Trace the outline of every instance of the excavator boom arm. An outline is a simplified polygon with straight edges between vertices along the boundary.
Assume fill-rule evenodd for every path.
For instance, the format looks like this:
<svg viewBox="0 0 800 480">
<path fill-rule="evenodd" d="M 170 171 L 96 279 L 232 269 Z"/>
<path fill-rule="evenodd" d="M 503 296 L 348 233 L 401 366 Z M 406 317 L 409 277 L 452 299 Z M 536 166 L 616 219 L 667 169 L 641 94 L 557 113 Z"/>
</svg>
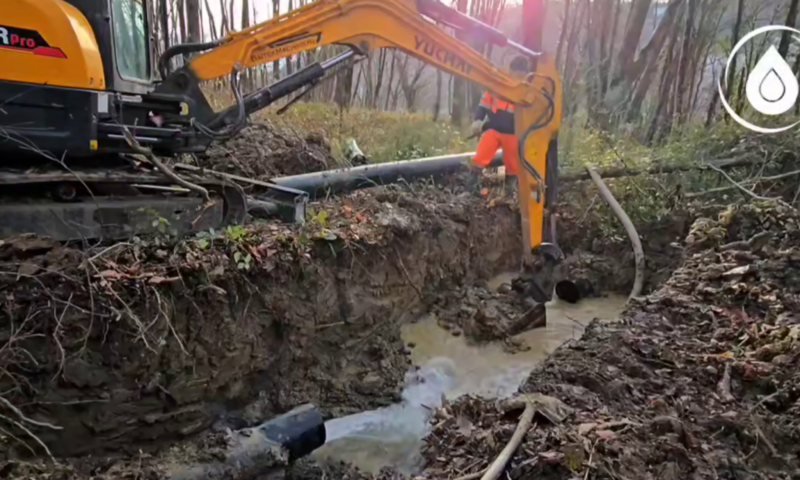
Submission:
<svg viewBox="0 0 800 480">
<path fill-rule="evenodd" d="M 231 34 L 216 48 L 195 57 L 189 65 L 199 81 L 215 79 L 231 74 L 233 70 L 258 66 L 325 45 L 346 44 L 365 54 L 380 48 L 390 47 L 397 48 L 418 59 L 452 74 L 476 82 L 497 95 L 518 105 L 529 105 L 537 101 L 537 92 L 524 82 L 515 79 L 496 67 L 481 54 L 439 28 L 420 14 L 425 14 L 414 0 L 319 0 L 306 6 L 245 30 Z M 425 1 L 419 3 L 424 9 Z"/>
</svg>

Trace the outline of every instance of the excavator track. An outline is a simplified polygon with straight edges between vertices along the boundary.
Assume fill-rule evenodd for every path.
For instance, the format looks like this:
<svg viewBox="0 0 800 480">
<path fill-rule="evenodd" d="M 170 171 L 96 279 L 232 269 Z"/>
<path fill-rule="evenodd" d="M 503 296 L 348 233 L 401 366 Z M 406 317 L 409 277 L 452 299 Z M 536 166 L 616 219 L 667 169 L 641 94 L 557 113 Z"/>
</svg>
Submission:
<svg viewBox="0 0 800 480">
<path fill-rule="evenodd" d="M 137 235 L 157 233 L 178 236 L 243 223 L 247 214 L 247 198 L 240 186 L 226 179 L 210 178 L 200 174 L 181 172 L 182 178 L 207 190 L 211 201 L 207 202 L 198 192 L 175 186 L 175 182 L 157 170 L 135 166 L 116 166 L 110 168 L 40 168 L 34 171 L 5 169 L 0 170 L 0 219 L 0 239 L 22 234 L 47 236 L 61 241 L 99 239 L 104 241 L 129 239 Z"/>
</svg>

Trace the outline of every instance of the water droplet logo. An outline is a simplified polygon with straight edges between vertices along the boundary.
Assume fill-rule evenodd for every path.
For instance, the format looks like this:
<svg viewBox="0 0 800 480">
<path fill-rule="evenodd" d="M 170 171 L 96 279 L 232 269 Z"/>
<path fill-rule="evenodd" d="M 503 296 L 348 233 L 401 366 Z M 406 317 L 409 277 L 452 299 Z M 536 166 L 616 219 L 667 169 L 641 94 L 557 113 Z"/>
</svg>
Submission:
<svg viewBox="0 0 800 480">
<path fill-rule="evenodd" d="M 797 78 L 791 67 L 774 46 L 770 46 L 748 75 L 745 87 L 745 94 L 749 104 L 756 111 L 764 115 L 777 116 L 789 112 L 796 104 L 800 90 L 800 86 Z M 728 59 L 723 79 L 728 79 L 731 62 L 741 48 L 749 41 L 759 35 L 774 31 L 787 31 L 797 35 L 792 36 L 794 41 L 800 42 L 800 31 L 786 26 L 766 26 L 757 29 L 744 36 L 734 47 Z M 776 128 L 767 128 L 756 125 L 744 119 L 731 107 L 726 99 L 722 83 L 718 81 L 718 88 L 722 104 L 725 109 L 732 118 L 740 124 L 751 130 L 762 133 L 777 133 L 786 131 L 800 124 L 796 122 L 788 126 Z"/>
<path fill-rule="evenodd" d="M 789 65 L 774 46 L 770 46 L 766 53 L 762 56 L 749 75 L 746 84 L 746 97 L 753 108 L 763 114 L 775 116 L 788 112 L 793 108 L 797 100 L 799 88 L 798 81 Z"/>
</svg>

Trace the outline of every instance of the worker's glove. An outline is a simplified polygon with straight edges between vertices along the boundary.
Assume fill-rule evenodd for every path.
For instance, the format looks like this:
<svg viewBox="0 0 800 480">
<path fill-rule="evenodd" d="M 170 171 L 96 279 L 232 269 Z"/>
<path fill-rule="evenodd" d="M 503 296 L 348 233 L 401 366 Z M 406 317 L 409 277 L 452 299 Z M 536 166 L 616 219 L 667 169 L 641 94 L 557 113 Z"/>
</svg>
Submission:
<svg viewBox="0 0 800 480">
<path fill-rule="evenodd" d="M 485 119 L 483 120 L 475 120 L 471 125 L 471 131 L 473 135 L 477 136 L 481 134 L 486 121 Z"/>
</svg>

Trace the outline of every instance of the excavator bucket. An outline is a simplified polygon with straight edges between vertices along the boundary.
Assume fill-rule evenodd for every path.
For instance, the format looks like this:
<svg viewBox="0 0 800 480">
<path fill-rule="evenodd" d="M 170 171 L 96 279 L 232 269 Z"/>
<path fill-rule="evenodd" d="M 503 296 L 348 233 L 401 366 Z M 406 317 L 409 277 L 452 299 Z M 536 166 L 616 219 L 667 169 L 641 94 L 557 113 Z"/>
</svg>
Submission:
<svg viewBox="0 0 800 480">
<path fill-rule="evenodd" d="M 520 161 L 518 195 L 524 245 L 522 274 L 511 284 L 516 291 L 538 303 L 543 304 L 551 300 L 556 282 L 557 267 L 565 257 L 556 242 L 556 227 L 553 212 L 556 202 L 558 181 L 557 136 L 561 118 L 561 87 L 554 58 L 546 54 L 541 54 L 532 61 L 533 71 L 526 79 L 541 95 L 532 105 L 516 108 L 515 113 L 516 127 L 519 137 L 519 155 Z"/>
</svg>

